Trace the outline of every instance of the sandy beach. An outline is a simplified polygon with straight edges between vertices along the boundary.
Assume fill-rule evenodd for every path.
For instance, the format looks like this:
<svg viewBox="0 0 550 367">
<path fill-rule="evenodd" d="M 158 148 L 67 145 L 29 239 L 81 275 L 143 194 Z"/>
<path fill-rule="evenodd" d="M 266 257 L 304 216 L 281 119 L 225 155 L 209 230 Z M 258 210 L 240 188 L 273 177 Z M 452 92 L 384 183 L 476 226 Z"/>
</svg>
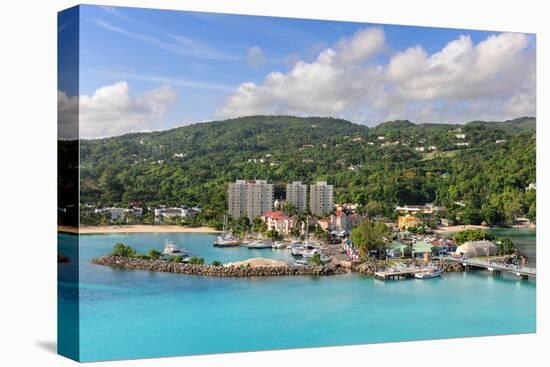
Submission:
<svg viewBox="0 0 550 367">
<path fill-rule="evenodd" d="M 99 234 L 122 233 L 217 233 L 222 232 L 208 227 L 187 227 L 168 225 L 111 225 L 109 226 L 81 226 L 79 232 L 81 234 Z M 75 232 L 74 228 L 59 226 L 58 230 L 62 232 L 68 232 L 73 233 Z"/>
<path fill-rule="evenodd" d="M 475 225 L 454 225 L 456 226 L 440 227 L 439 227 L 433 231 L 437 234 L 443 235 L 452 233 L 457 232 L 468 229 L 479 230 L 486 230 L 491 228 L 487 226 Z"/>
</svg>

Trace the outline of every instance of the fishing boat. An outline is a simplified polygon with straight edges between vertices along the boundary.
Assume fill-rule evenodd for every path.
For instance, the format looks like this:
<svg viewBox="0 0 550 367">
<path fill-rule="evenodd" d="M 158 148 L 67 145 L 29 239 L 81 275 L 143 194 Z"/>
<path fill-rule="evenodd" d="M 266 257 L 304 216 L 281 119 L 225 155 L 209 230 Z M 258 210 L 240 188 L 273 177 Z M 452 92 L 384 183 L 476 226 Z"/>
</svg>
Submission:
<svg viewBox="0 0 550 367">
<path fill-rule="evenodd" d="M 217 240 L 212 244 L 216 247 L 232 247 L 241 245 L 242 242 L 234 236 L 232 231 L 226 231 L 227 227 L 227 215 L 224 215 L 223 231 L 221 235 L 217 237 Z"/>
<path fill-rule="evenodd" d="M 163 255 L 170 257 L 180 256 L 184 259 L 189 257 L 189 251 L 185 249 L 180 249 L 171 241 L 167 240 L 163 251 L 162 254 Z"/>
<path fill-rule="evenodd" d="M 419 272 L 415 273 L 415 278 L 420 279 L 427 279 L 439 277 L 442 275 L 443 271 L 439 269 L 434 268 L 432 269 L 426 269 Z"/>
</svg>

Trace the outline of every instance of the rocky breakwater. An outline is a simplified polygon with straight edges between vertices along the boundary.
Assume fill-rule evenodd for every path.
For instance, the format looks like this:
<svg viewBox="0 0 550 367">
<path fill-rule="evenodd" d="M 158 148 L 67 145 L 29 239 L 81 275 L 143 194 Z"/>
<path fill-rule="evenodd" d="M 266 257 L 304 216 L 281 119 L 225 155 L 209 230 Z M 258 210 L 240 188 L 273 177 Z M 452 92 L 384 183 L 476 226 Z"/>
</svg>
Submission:
<svg viewBox="0 0 550 367">
<path fill-rule="evenodd" d="M 347 270 L 339 266 L 327 265 L 320 266 L 266 265 L 255 266 L 250 264 L 244 265 L 214 266 L 212 265 L 199 265 L 173 262 L 162 260 L 144 259 L 127 257 L 111 256 L 104 256 L 91 260 L 94 264 L 130 270 L 143 270 L 161 272 L 168 272 L 191 275 L 197 275 L 217 277 L 245 277 L 268 276 L 289 276 L 306 275 L 327 276 L 347 273 Z"/>
</svg>

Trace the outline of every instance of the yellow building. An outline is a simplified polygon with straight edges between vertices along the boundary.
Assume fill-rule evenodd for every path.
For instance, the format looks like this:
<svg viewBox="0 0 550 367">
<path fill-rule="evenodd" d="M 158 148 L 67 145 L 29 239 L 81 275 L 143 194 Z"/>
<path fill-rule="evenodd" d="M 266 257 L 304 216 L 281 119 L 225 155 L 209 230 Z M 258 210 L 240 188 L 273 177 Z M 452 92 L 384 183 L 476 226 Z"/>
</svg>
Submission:
<svg viewBox="0 0 550 367">
<path fill-rule="evenodd" d="M 398 219 L 398 226 L 400 229 L 404 229 L 413 228 L 418 226 L 423 222 L 418 218 L 410 215 L 406 215 L 404 216 L 399 216 Z"/>
</svg>

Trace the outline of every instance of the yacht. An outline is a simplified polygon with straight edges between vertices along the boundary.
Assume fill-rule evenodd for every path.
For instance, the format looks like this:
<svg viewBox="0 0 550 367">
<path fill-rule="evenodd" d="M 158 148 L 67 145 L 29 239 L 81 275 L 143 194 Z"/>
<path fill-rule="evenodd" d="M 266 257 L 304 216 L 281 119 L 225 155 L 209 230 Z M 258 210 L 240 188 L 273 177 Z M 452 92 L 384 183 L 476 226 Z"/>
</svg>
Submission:
<svg viewBox="0 0 550 367">
<path fill-rule="evenodd" d="M 166 241 L 164 249 L 162 253 L 164 255 L 171 257 L 178 256 L 182 256 L 180 257 L 185 258 L 189 257 L 189 251 L 185 249 L 180 249 L 171 241 Z"/>
<path fill-rule="evenodd" d="M 443 271 L 439 269 L 433 268 L 435 269 L 426 269 L 420 272 L 414 274 L 415 278 L 420 279 L 427 279 L 439 277 L 442 275 Z"/>
<path fill-rule="evenodd" d="M 317 249 L 315 248 L 310 249 L 306 248 L 302 251 L 302 257 L 306 258 L 310 258 L 317 254 L 321 252 Z"/>
</svg>

